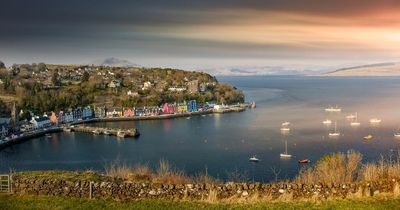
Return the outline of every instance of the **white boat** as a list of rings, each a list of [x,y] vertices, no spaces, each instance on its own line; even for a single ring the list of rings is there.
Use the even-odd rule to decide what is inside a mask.
[[[332,107],[325,108],[325,111],[328,112],[341,112],[341,108],[339,108],[336,104],[336,107],[330,106]]]
[[[285,122],[284,122],[281,124],[283,127],[291,125],[289,124],[291,123],[287,121]]]
[[[111,133],[110,132],[106,130],[106,131],[103,132],[104,135],[111,135]]]
[[[126,133],[123,131],[118,131],[117,133],[117,137],[124,138],[126,137]]]
[[[371,120],[370,118],[370,123],[372,123],[376,124],[381,122],[383,120],[376,118],[372,118]]]
[[[250,158],[249,159],[250,162],[257,162],[261,161],[257,158],[256,157],[255,155]]]
[[[356,117],[356,116],[352,114],[348,115],[347,114],[346,119],[348,119],[349,120],[357,118]]]
[[[98,135],[102,133],[98,130],[94,130],[93,132],[92,130],[93,134],[94,134]]]
[[[360,122],[357,121],[358,116],[357,113],[357,111],[355,115],[354,121],[349,124],[354,127],[360,126]]]
[[[292,155],[288,153],[287,148],[287,141],[285,141],[285,152],[280,154],[280,157],[283,158],[291,158],[292,156]]]
[[[394,137],[396,138],[400,138],[400,133],[398,132],[396,133],[394,133]]]
[[[326,121],[325,119],[322,123],[326,125],[329,125],[333,122],[331,120],[327,119]]]
[[[340,132],[337,131],[337,124],[335,121],[335,127],[334,132],[330,132],[328,135],[331,137],[336,137],[340,136]]]
[[[286,127],[282,127],[281,126],[280,131],[285,132],[286,132],[290,131],[290,128]]]

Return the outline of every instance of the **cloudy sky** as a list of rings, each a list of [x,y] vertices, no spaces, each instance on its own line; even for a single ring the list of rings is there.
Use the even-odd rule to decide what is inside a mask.
[[[293,68],[313,68],[394,61],[400,61],[400,1],[392,0],[267,0],[260,1],[250,0],[203,0],[199,1],[179,0],[67,0],[14,0],[1,2],[0,23],[0,57],[6,64],[39,62],[56,63],[84,63],[107,57],[118,57],[146,66],[164,66],[198,69],[216,68],[230,66],[275,66]]]

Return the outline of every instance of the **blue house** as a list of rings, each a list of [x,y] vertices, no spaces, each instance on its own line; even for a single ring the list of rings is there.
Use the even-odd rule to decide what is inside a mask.
[[[186,109],[190,112],[194,112],[199,110],[198,109],[197,104],[195,100],[191,100],[193,101],[189,101],[187,104],[188,109]]]

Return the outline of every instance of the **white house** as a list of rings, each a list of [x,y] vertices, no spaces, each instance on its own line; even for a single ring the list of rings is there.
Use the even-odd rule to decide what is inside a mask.
[[[214,104],[213,109],[218,110],[228,109],[230,107],[228,106],[223,104],[221,105],[215,105]]]
[[[70,123],[74,121],[74,117],[72,113],[68,112],[65,112],[64,115],[64,122],[66,123]]]
[[[87,119],[92,118],[93,114],[93,112],[91,108],[89,107],[87,107],[83,109],[82,112],[82,119]]]
[[[174,92],[182,92],[187,90],[187,88],[185,87],[172,87],[168,88],[169,91]]]
[[[41,116],[43,117],[36,117],[32,118],[32,120],[30,121],[33,125],[35,129],[39,129],[48,127],[52,126],[52,125],[51,121],[49,117]]]
[[[153,85],[150,81],[146,81],[148,82],[144,82],[142,90],[146,90],[151,88]]]
[[[120,87],[121,86],[121,82],[118,80],[112,80],[108,85],[108,87],[113,88]]]

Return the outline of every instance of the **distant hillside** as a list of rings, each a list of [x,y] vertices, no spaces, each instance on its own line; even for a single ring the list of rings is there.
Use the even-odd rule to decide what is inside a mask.
[[[106,58],[101,60],[97,60],[90,63],[96,66],[101,66],[118,67],[139,67],[140,65],[133,63],[127,60],[115,58],[113,57],[109,57],[111,58]]]
[[[344,68],[329,72],[323,74],[323,76],[400,76],[400,63],[396,63],[395,62],[391,63],[382,63],[367,65],[358,66],[346,68]]]

